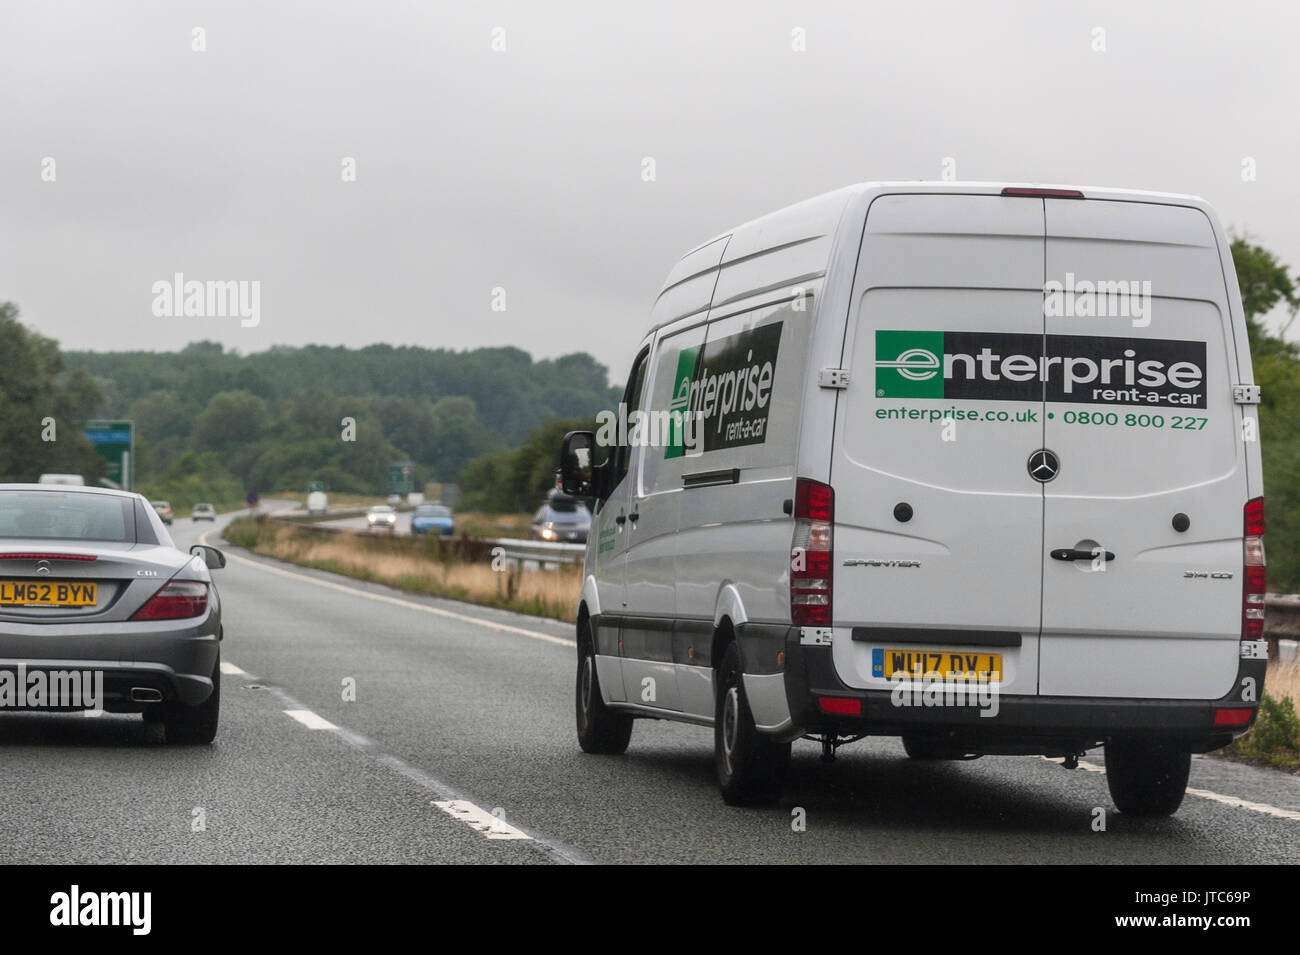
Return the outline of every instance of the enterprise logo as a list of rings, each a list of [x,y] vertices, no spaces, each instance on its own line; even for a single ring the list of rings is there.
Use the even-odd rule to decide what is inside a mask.
[[[1204,342],[1142,338],[1004,333],[876,330],[876,396],[880,398],[920,398],[1068,402],[1206,407],[1206,346]]]
[[[910,381],[927,381],[934,378],[942,368],[940,358],[933,352],[920,348],[910,348],[901,353],[894,360],[879,360],[875,363],[878,369],[893,369],[903,378]]]

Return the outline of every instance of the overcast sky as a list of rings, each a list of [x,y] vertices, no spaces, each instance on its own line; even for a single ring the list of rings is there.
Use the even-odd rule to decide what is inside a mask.
[[[960,179],[1091,184],[1200,194],[1216,206],[1227,227],[1246,232],[1300,271],[1300,124],[1297,120],[1299,3],[779,2],[768,0],[657,2],[170,2],[0,0],[0,299],[18,302],[26,322],[72,349],[175,349],[204,337],[248,353],[277,344],[412,344],[455,349],[512,343],[542,358],[587,349],[622,379],[663,278],[680,253],[733,225],[816,193],[868,179],[938,179],[949,156]],[[243,328],[238,318],[155,317],[153,284],[180,272],[188,279],[261,281],[260,325]],[[356,159],[356,182],[342,181],[345,157]],[[495,287],[506,290],[505,312],[492,311]],[[1255,160],[1257,180],[1242,182],[1245,158]],[[656,180],[642,181],[644,158],[654,158]],[[196,53],[194,28],[202,28],[206,51]]]

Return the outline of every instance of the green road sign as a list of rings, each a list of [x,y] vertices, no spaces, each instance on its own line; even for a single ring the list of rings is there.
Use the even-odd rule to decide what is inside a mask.
[[[409,494],[413,489],[414,465],[410,462],[400,462],[391,464],[388,469],[388,494],[397,494],[402,495]]]
[[[133,421],[91,421],[86,424],[85,435],[95,448],[96,452],[109,463],[104,477],[126,490],[133,490],[134,432]]]

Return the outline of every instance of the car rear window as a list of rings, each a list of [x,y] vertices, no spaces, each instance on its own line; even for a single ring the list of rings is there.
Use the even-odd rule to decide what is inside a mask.
[[[444,517],[449,516],[449,511],[446,507],[436,506],[424,506],[418,508],[416,513],[420,516],[433,517]]]
[[[571,513],[578,510],[580,503],[574,499],[557,497],[550,500],[549,507],[554,511],[562,513]]]
[[[26,540],[76,540],[136,543],[136,518],[133,498],[105,494],[40,491],[0,491],[0,538]]]

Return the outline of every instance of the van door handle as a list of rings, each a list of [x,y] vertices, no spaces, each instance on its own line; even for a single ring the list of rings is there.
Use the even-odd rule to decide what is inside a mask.
[[[615,523],[619,525],[623,525],[627,519],[625,515],[619,514],[615,519]]]
[[[1063,549],[1052,550],[1049,555],[1054,559],[1065,561],[1086,560],[1092,560],[1100,556],[1106,561],[1115,561],[1115,553],[1108,551],[1098,553],[1091,550],[1079,549]]]
[[[639,512],[634,511],[628,515],[628,519],[634,523],[639,519]]]

